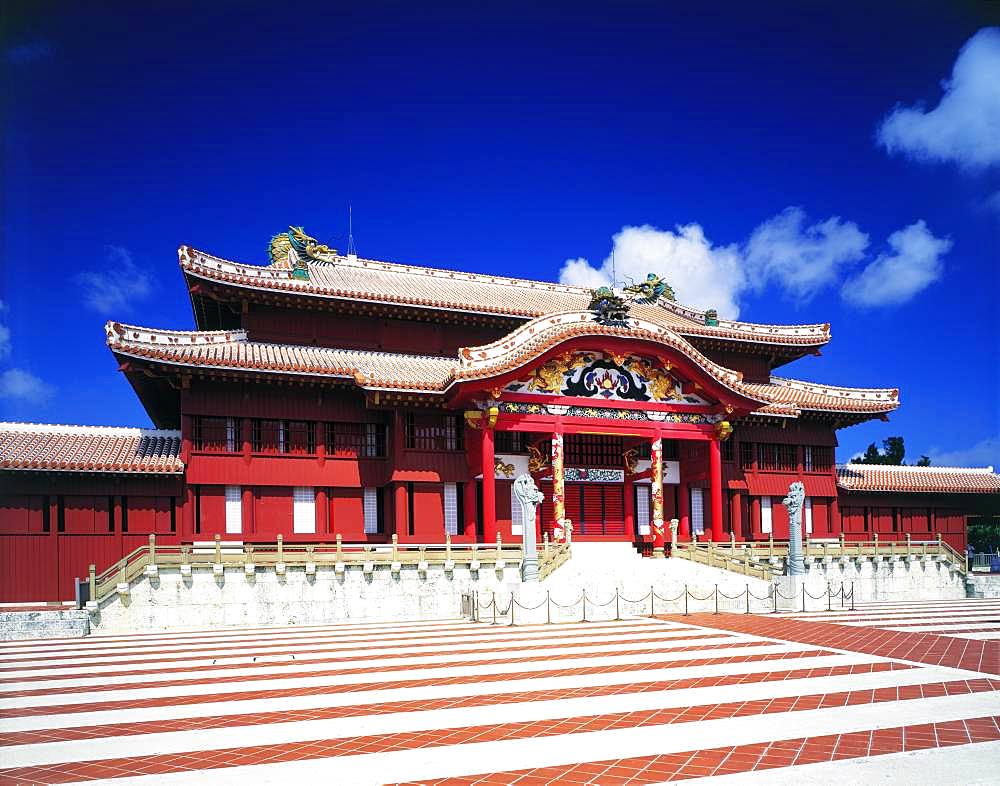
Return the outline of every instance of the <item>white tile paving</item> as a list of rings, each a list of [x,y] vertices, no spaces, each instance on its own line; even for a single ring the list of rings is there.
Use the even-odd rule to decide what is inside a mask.
[[[965,682],[983,675],[946,667],[914,665],[890,669],[885,658],[663,621],[627,621],[508,629],[450,621],[402,625],[349,625],[204,631],[102,639],[28,642],[0,648],[0,738],[0,781],[14,768],[67,767],[80,778],[91,761],[120,767],[113,784],[293,783],[298,780],[345,784],[394,783],[697,750],[707,745],[738,745],[1000,714],[1000,691],[989,690],[792,710],[778,708],[759,715],[768,704],[809,696]],[[202,762],[214,751],[302,745],[316,741],[341,742],[337,755],[304,754],[296,761],[217,766]],[[716,706],[750,706],[749,712],[735,717],[639,723],[641,713]],[[573,718],[570,730],[513,733],[501,740],[477,741],[478,730],[505,724],[554,723]],[[195,769],[138,775],[126,765],[154,756],[179,756]],[[378,752],[349,749],[355,739],[391,740],[395,734],[401,741]],[[26,782],[46,782],[42,771],[16,775]],[[410,742],[422,734],[439,735],[435,742]],[[768,679],[774,672],[801,672],[784,679]],[[829,772],[870,772],[845,765]],[[281,659],[290,651],[303,653],[293,661]],[[927,760],[947,761],[946,750]]]

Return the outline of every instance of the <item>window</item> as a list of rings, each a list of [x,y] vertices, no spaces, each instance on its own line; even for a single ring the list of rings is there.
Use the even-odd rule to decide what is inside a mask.
[[[758,444],[758,468],[762,470],[783,471],[795,471],[797,467],[797,449],[795,445],[775,444]]]
[[[268,420],[254,419],[252,426],[252,448],[254,453],[286,453],[287,422],[276,420]]]
[[[458,517],[457,488],[455,483],[445,483],[443,489],[444,524],[446,533],[452,535],[458,535]]]
[[[510,431],[496,431],[494,435],[496,453],[511,454],[522,454],[527,452],[528,434],[524,432]]]
[[[326,447],[328,455],[346,457],[383,458],[386,454],[386,429],[383,424],[375,423],[362,423],[332,422],[325,424],[326,430]]]
[[[231,417],[213,417],[195,416],[193,420],[192,442],[195,450],[210,452],[237,452],[241,449],[240,438],[240,419]]]
[[[511,489],[511,535],[517,537],[522,537],[524,533],[524,527],[523,512],[519,501],[515,493],[512,484]]]
[[[732,462],[734,459],[734,444],[732,439],[727,439],[722,441],[720,445],[721,451],[721,457],[723,461]]]
[[[805,532],[807,535],[811,535],[813,531],[813,511],[811,498],[806,497],[804,501],[804,512]]]
[[[619,468],[623,467],[623,455],[625,451],[624,439],[619,437],[585,434],[571,434],[565,436],[565,460],[568,465],[597,468],[602,467]]]
[[[690,488],[691,502],[690,509],[692,533],[704,534],[704,518],[703,489],[699,488]]]
[[[382,504],[379,489],[371,487],[364,488],[363,500],[364,534],[380,534],[382,530]]]
[[[228,534],[238,534],[242,532],[242,490],[240,486],[225,486],[225,532]]]
[[[651,521],[650,516],[650,494],[651,490],[649,486],[642,484],[635,485],[636,498],[635,513],[638,535],[649,535],[651,531],[650,526]]]
[[[293,532],[302,534],[309,533],[316,533],[315,492],[312,487],[294,487],[293,492]]]
[[[285,425],[285,430],[287,434],[287,443],[286,447],[288,454],[311,455],[316,453],[315,428],[313,422],[305,421],[288,421]]]
[[[739,463],[741,469],[748,470],[752,468],[753,462],[753,443],[749,442],[740,442]]]
[[[405,432],[406,448],[430,451],[455,451],[464,449],[463,435],[456,416],[448,414],[442,415],[407,413],[405,417]]]
[[[834,460],[833,448],[821,446],[804,446],[803,451],[803,459],[804,471],[809,472],[822,472],[829,471],[833,468]]]
[[[769,534],[773,532],[772,509],[772,502],[770,497],[761,497],[761,530],[763,534]]]

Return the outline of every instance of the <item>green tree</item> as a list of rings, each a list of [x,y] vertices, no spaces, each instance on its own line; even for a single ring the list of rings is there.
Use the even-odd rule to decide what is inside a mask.
[[[881,450],[872,442],[861,457],[852,459],[851,463],[889,465],[905,465],[905,448],[903,436],[893,436],[883,440]],[[930,466],[930,458],[923,454],[916,462],[916,466]]]

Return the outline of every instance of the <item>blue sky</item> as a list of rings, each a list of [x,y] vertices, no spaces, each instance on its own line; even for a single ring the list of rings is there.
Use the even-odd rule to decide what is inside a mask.
[[[204,4],[103,5],[99,14],[72,3],[13,15],[4,43],[5,162],[0,328],[0,418],[48,422],[146,425],[149,421],[104,345],[103,324],[108,317],[154,327],[189,328],[194,324],[175,253],[181,242],[239,261],[263,263],[270,235],[295,223],[343,250],[350,203],[358,252],[368,257],[556,280],[599,280],[614,246],[617,273],[661,270],[684,301],[757,322],[832,322],[833,340],[820,358],[806,358],[780,370],[790,376],[835,384],[900,387],[903,406],[890,420],[840,430],[840,460],[889,435],[904,435],[910,461],[927,452],[937,462],[1000,465],[1000,352],[997,335],[1000,227],[1000,19],[977,4],[712,4],[711,12],[669,4],[535,5],[295,4],[217,2]]]

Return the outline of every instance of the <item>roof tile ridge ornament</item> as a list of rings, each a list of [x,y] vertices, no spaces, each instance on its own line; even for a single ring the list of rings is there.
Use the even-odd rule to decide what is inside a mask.
[[[870,400],[886,400],[899,401],[899,388],[892,388],[848,387],[822,383],[818,383],[771,375],[769,384],[779,387],[785,387],[815,394],[846,398]]]
[[[106,323],[105,328],[107,343],[113,346],[124,345],[161,347],[243,343],[249,342],[246,330],[239,329],[208,331],[195,331],[147,328],[123,323],[111,320]]]
[[[154,429],[142,427],[94,425],[60,424],[52,424],[29,422],[0,421],[0,433],[24,433],[105,436],[181,438],[181,431],[176,429]]]

